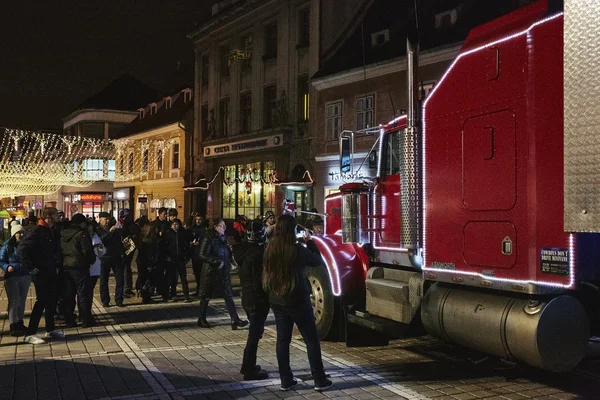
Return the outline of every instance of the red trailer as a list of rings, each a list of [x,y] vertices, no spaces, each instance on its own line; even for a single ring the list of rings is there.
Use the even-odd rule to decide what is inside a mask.
[[[416,81],[417,47],[409,43],[407,52],[409,88],[408,114],[382,126],[374,152],[377,156],[377,177],[373,180],[350,183],[340,187],[341,193],[326,198],[324,236],[315,238],[323,254],[325,269],[314,269],[309,273],[318,328],[322,337],[346,335],[349,346],[357,343],[357,336],[384,343],[419,325],[432,335],[496,356],[512,359],[552,371],[566,371],[575,367],[584,356],[590,335],[599,334],[600,280],[600,224],[579,229],[565,226],[571,215],[568,193],[571,187],[587,176],[566,169],[572,136],[567,127],[565,107],[570,95],[563,82],[565,16],[561,10],[554,10],[544,0],[476,28],[469,34],[460,52],[426,100],[418,105]],[[341,169],[351,176],[353,134],[340,137]],[[580,195],[579,201],[596,202]]]

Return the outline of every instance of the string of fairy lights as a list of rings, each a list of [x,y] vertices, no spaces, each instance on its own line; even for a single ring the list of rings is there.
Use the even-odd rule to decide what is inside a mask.
[[[145,140],[120,139],[116,140],[105,140],[74,136],[69,136],[7,128],[0,130],[0,198],[28,195],[42,195],[54,193],[62,186],[85,187],[102,180],[121,181],[135,180],[148,173],[149,166],[162,163],[166,153],[175,142],[171,139]]]

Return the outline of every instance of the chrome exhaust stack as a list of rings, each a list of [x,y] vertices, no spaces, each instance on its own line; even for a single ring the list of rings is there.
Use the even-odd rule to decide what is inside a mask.
[[[421,183],[420,162],[421,157],[419,119],[418,84],[417,74],[418,60],[418,42],[414,42],[407,38],[407,94],[408,106],[406,134],[399,133],[399,153],[402,157],[401,172],[401,216],[402,220],[401,231],[401,241],[403,247],[410,250],[412,260],[419,247],[419,236],[421,193],[420,187]]]

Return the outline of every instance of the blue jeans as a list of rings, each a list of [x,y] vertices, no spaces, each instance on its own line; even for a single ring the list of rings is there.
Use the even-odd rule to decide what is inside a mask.
[[[269,305],[260,305],[249,308],[244,308],[248,317],[249,323],[249,331],[246,346],[244,350],[243,361],[241,371],[244,374],[253,371],[256,364],[258,343],[264,332],[264,325],[269,312]]]
[[[311,373],[315,382],[322,382],[326,377],[322,360],[319,340],[312,307],[308,297],[292,307],[272,305],[275,316],[277,333],[276,348],[276,352],[280,377],[282,385],[288,385],[292,383],[293,379],[293,374],[290,367],[290,345],[292,337],[292,332],[294,323],[296,324],[306,344],[308,359],[311,369]]]

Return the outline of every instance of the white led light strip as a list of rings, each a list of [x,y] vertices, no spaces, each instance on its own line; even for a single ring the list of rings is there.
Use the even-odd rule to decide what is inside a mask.
[[[328,273],[330,279],[332,290],[334,296],[339,296],[342,294],[338,266],[335,259],[331,249],[327,243],[323,239],[316,236],[312,236],[313,240],[317,241],[325,249],[328,256],[323,258],[326,265],[326,269]],[[329,262],[327,261],[327,257],[329,260]],[[330,265],[333,268],[329,268]],[[332,273],[332,269],[333,271],[333,276]]]
[[[464,57],[501,43],[506,42],[524,35],[528,35],[531,30],[537,26],[553,20],[562,17],[564,13],[559,13],[541,20],[534,23],[526,29],[462,53],[458,55],[424,102],[423,107],[422,168],[423,217],[423,249],[422,253],[423,263],[423,270],[431,271],[444,272],[473,276],[478,276],[486,280],[506,282],[518,284],[533,284],[543,286],[567,288],[571,288],[574,284],[575,280],[574,276],[575,264],[575,236],[570,233],[569,240],[570,257],[569,262],[570,271],[569,273],[570,279],[568,284],[555,283],[551,282],[515,280],[502,278],[496,278],[472,272],[462,271],[452,271],[427,267],[426,250],[427,205],[426,176],[426,111],[428,102],[431,100],[446,78],[460,59]]]

